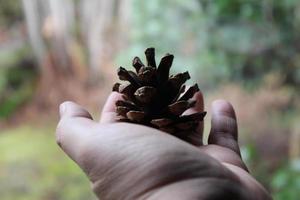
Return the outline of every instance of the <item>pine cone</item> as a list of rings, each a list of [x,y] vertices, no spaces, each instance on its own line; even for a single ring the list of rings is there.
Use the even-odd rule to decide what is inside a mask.
[[[195,131],[200,121],[202,121],[207,112],[201,112],[188,115],[182,115],[182,113],[196,104],[196,101],[191,99],[196,92],[199,91],[197,83],[186,90],[184,84],[190,77],[188,72],[181,73],[169,76],[169,72],[174,58],[174,56],[170,54],[166,54],[161,60],[160,64],[156,67],[155,56],[155,48],[148,48],[145,52],[147,63],[147,65],[144,65],[138,56],[134,58],[132,64],[136,72],[128,71],[121,66],[118,70],[119,79],[126,82],[121,84],[117,83],[113,86],[113,90],[123,94],[124,100],[120,100],[116,102],[116,111],[119,117],[118,121],[141,124],[159,129],[180,138],[184,140],[188,137],[188,135]]]

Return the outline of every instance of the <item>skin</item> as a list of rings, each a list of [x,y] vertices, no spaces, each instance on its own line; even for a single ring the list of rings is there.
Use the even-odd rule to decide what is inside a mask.
[[[217,100],[212,103],[212,111],[211,129],[208,145],[202,145],[203,124],[200,123],[197,132],[193,133],[190,139],[190,144],[163,132],[144,126],[125,123],[116,123],[115,102],[123,97],[113,92],[109,97],[102,111],[100,122],[93,120],[90,114],[82,107],[72,102],[64,102],[60,107],[60,121],[57,127],[56,136],[57,142],[64,152],[79,165],[91,182],[93,190],[101,200],[156,200],[160,199],[187,200],[270,200],[271,198],[267,191],[249,173],[241,157],[237,140],[238,136],[236,116],[231,104],[223,100]],[[200,91],[192,97],[198,101],[195,107],[188,110],[183,114],[188,114],[203,110],[203,98]]]

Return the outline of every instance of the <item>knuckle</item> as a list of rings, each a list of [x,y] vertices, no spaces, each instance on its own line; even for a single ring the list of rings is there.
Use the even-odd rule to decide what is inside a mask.
[[[217,132],[221,132],[229,134],[235,134],[236,131],[237,133],[237,123],[235,119],[227,116],[218,116],[213,118],[213,124],[215,124],[212,128],[213,130]]]

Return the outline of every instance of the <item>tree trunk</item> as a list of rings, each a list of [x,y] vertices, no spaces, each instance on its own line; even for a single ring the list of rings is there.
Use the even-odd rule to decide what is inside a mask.
[[[86,93],[88,93],[86,82],[92,80],[93,83],[100,81],[101,76],[107,80],[111,78],[110,72],[106,73],[108,71],[112,71],[111,64],[114,56],[120,44],[127,39],[126,30],[128,27],[129,4],[130,0],[82,0],[78,1],[72,0],[22,0],[24,9],[30,42],[39,63],[40,71],[40,79],[39,88],[37,94],[37,101],[46,105],[50,102],[56,103],[65,98],[72,99],[79,97],[88,99]],[[87,52],[87,64],[80,57],[86,55],[80,49]],[[84,42],[75,39],[82,36]],[[108,64],[109,68],[105,69]]]

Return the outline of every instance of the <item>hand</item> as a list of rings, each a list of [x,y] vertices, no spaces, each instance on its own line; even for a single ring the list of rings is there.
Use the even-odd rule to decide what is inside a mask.
[[[237,138],[237,124],[234,111],[230,104],[222,100],[215,101],[212,106],[212,115],[211,130],[209,138],[209,145],[201,145],[203,125],[200,123],[198,131],[191,138],[191,143],[199,145],[197,146],[189,144],[161,131],[143,126],[125,123],[114,123],[116,118],[115,107],[115,102],[122,97],[117,93],[112,93],[104,106],[100,122],[94,121],[89,113],[77,104],[70,102],[63,103],[60,107],[61,120],[58,125],[56,134],[58,144],[83,170],[90,179],[95,194],[102,200],[131,200],[140,199],[155,200],[159,199],[186,200],[200,199],[205,200],[215,200],[219,199],[226,200],[238,199],[245,200],[267,200],[271,198],[264,188],[251,176],[241,158]],[[194,97],[197,101],[196,107],[185,112],[189,113],[203,110],[203,100],[202,95],[199,91]]]

